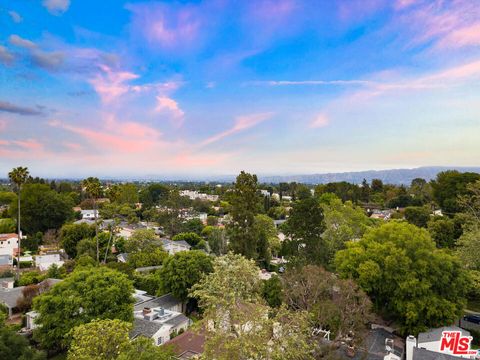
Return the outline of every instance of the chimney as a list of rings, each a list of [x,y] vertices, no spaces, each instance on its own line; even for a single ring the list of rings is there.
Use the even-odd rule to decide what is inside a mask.
[[[413,353],[414,349],[417,345],[417,343],[416,339],[413,335],[409,335],[406,340],[406,360],[413,360]]]
[[[143,310],[143,314],[144,316],[147,315],[151,313],[151,309],[147,307],[146,306]]]

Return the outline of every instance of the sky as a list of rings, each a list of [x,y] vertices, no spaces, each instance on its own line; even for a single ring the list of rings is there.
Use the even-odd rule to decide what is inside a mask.
[[[0,0],[0,178],[15,166],[28,166],[32,175],[48,177],[108,176],[112,177],[185,176],[207,176],[235,174],[242,170],[263,174],[303,174],[440,165],[445,166],[479,166],[480,149],[480,8],[477,0],[258,0],[162,1],[79,0]]]

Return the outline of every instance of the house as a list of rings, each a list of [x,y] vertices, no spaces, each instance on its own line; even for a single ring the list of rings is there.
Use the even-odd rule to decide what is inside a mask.
[[[3,254],[5,255],[0,255],[0,272],[3,272],[11,269],[13,265],[13,259],[12,255],[8,254]]]
[[[60,259],[60,254],[55,254],[39,255],[35,256],[35,266],[39,268],[40,271],[44,271],[48,270],[51,266],[55,264],[59,267],[63,266],[64,262]]]
[[[121,253],[117,255],[117,261],[122,263],[126,263],[128,260],[128,253]]]
[[[4,234],[0,234],[0,255],[16,255],[16,254],[18,250],[18,235],[15,233],[8,233]]]
[[[406,360],[446,360],[462,358],[475,359],[477,351],[473,351],[474,354],[454,354],[448,348],[442,349],[441,346],[444,333],[457,333],[462,337],[471,338],[471,335],[469,331],[462,329],[456,326],[451,326],[447,327],[443,327],[429,330],[428,332],[419,333],[417,338],[411,335],[406,338]]]
[[[173,255],[181,251],[186,251],[190,250],[191,246],[186,242],[182,240],[180,241],[173,241],[169,239],[164,238],[160,240],[162,241],[161,242],[164,250],[170,254],[168,255]]]
[[[8,310],[8,317],[12,316],[15,308],[17,307],[17,301],[23,297],[23,292],[24,286],[17,287],[13,287],[13,280],[8,282],[8,278],[1,282],[0,293],[0,304],[3,304]]]
[[[94,220],[96,216],[98,220],[98,210],[81,210],[81,215],[83,220]]]
[[[186,331],[166,343],[166,345],[171,346],[173,351],[175,354],[177,359],[180,360],[194,359],[198,357],[203,353],[204,349],[205,339],[205,335],[196,333],[191,331]]]
[[[188,329],[192,321],[181,312],[182,307],[182,303],[170,294],[159,297],[150,298],[145,301],[137,302],[134,306],[134,327],[130,335],[132,339],[141,336],[153,339],[155,345],[162,345],[171,339],[175,335]],[[139,295],[149,297],[145,294],[138,294]]]

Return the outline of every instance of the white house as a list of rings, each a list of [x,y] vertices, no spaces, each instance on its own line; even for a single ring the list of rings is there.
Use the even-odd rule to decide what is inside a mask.
[[[18,250],[18,237],[16,233],[7,233],[5,234],[0,234],[0,255],[11,255],[9,256],[15,255]]]
[[[137,302],[134,306],[134,328],[130,334],[131,338],[135,338],[139,336],[144,336],[152,339],[156,345],[161,345],[170,340],[173,334],[177,334],[182,331],[186,331],[192,322],[188,317],[181,313],[182,303],[170,294],[162,296],[148,299],[145,301]],[[139,294],[144,296],[148,298],[146,294]]]
[[[419,333],[417,339],[413,336],[408,336],[406,340],[406,360],[435,359],[442,359],[446,360],[451,359],[465,358],[470,359],[476,359],[475,355],[467,355],[455,354],[447,349],[441,350],[442,338],[444,333],[459,333],[459,336],[464,337],[471,337],[470,332],[456,326],[452,326],[448,327],[443,327],[429,330],[428,332]]]
[[[182,240],[183,241],[174,241],[167,239],[161,239],[161,244],[162,242],[163,249],[171,255],[173,255],[181,251],[186,251],[190,250],[191,246],[186,242]]]
[[[95,218],[95,212],[98,219],[98,210],[81,210],[82,219],[87,220],[94,220]]]
[[[55,264],[59,267],[63,266],[64,262],[60,259],[60,254],[48,254],[46,255],[39,255],[35,256],[35,266],[39,268],[41,271],[45,271],[49,269],[51,266]]]

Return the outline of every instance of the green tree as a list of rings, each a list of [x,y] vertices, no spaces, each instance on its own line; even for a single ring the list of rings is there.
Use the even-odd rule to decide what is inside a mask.
[[[149,209],[167,200],[170,190],[167,186],[159,183],[155,183],[149,185],[145,188],[140,191],[140,199],[139,199],[143,206],[143,208]]]
[[[10,218],[5,218],[7,219],[0,219],[0,233],[11,233],[16,231],[16,224],[14,220]]]
[[[194,247],[198,245],[198,243],[202,241],[204,239],[196,233],[194,232],[184,232],[176,235],[171,239],[174,241],[183,241],[187,242],[190,246]]]
[[[84,223],[81,224],[67,224],[63,225],[60,231],[60,243],[62,247],[70,258],[75,258],[77,255],[77,245],[81,240],[95,237],[95,227]]]
[[[187,221],[183,224],[182,228],[182,232],[189,233],[194,233],[198,235],[200,235],[203,230],[204,226],[201,220],[197,218],[195,218]]]
[[[224,255],[227,251],[227,243],[226,232],[224,228],[222,228],[207,226],[202,233],[206,238],[208,242],[210,249],[214,254],[219,255]]]
[[[179,252],[165,260],[162,268],[158,271],[161,282],[161,288],[164,294],[165,293],[171,292],[175,297],[184,302],[187,301],[190,288],[201,280],[204,275],[212,271],[212,259],[202,251],[193,250]]]
[[[350,201],[344,203],[332,193],[328,198],[322,197],[320,200],[324,215],[325,230],[321,236],[325,243],[327,253],[326,266],[329,268],[333,266],[332,262],[337,251],[345,248],[345,244],[349,241],[353,240],[360,239],[368,228],[374,225],[373,221],[367,217],[363,209],[359,207],[355,207]]]
[[[258,276],[258,268],[253,260],[249,260],[238,254],[230,254],[216,258],[214,264],[214,271],[208,275],[192,288],[191,296],[197,298],[204,313],[203,322],[207,340],[205,346],[204,357],[210,359],[289,359],[312,359],[311,354],[312,346],[307,342],[309,330],[306,313],[300,311],[293,313],[281,307],[275,314],[269,316],[269,308],[263,304],[261,295],[262,289],[262,283]]]
[[[82,185],[83,189],[93,202],[94,217],[95,225],[95,235],[97,247],[96,259],[98,265],[100,261],[100,253],[98,239],[98,219],[97,202],[98,198],[100,198],[102,193],[102,189],[101,184],[99,179],[94,177],[90,177],[83,180]]]
[[[153,343],[152,339],[141,337],[130,341],[129,334],[133,324],[116,319],[108,320],[94,320],[86,324],[80,325],[76,327],[72,330],[72,342],[68,354],[67,360],[171,360],[173,354],[167,347],[156,347]]]
[[[93,320],[88,323],[80,325],[72,329],[72,339],[67,358],[69,360],[113,360],[118,359],[119,355],[127,349],[130,343],[129,334],[133,324],[116,319],[107,319],[105,320]]]
[[[460,211],[461,207],[458,202],[458,197],[468,194],[467,185],[476,181],[480,180],[480,174],[467,172],[463,173],[456,171],[446,171],[438,174],[436,180],[431,182],[433,190],[433,197],[438,204],[447,215],[452,215]]]
[[[322,237],[322,233],[326,230],[323,211],[317,198],[312,197],[295,202],[290,212],[290,216],[284,226],[284,231],[289,240],[284,241],[286,255],[291,256],[298,256],[309,263],[326,265],[328,262],[328,248],[326,242]]]
[[[17,194],[17,232],[18,242],[17,263],[20,264],[20,259],[21,239],[22,235],[21,228],[21,190],[22,186],[27,180],[29,176],[28,168],[24,167],[18,167],[13,169],[9,172],[8,176],[11,182],[16,186]],[[17,268],[17,281],[20,276],[20,266],[18,265]]]
[[[130,253],[128,257],[128,264],[135,268],[145,267],[152,266],[158,266],[162,265],[166,258],[168,258],[168,253],[160,248],[154,248],[154,249]]]
[[[254,228],[255,220],[255,216],[258,211],[259,205],[259,198],[257,194],[258,181],[256,175],[249,174],[242,171],[238,176],[235,183],[232,194],[231,209],[230,213],[232,220],[227,226],[228,233],[232,250],[237,253],[241,254],[251,259],[256,259],[258,255],[257,252],[258,247],[257,240],[257,235]]]
[[[264,214],[260,214],[255,216],[254,221],[254,227],[255,235],[257,239],[257,247],[256,251],[257,255],[257,261],[265,267],[269,266],[272,254],[272,246],[278,254],[279,241],[276,228],[271,218]]]
[[[159,246],[159,241],[158,237],[153,229],[136,229],[125,244],[125,248],[126,252],[131,253],[139,252],[144,251],[149,251]]]
[[[428,230],[432,238],[436,243],[438,248],[454,248],[457,239],[454,220],[447,217],[436,216],[431,218],[427,225]]]
[[[336,256],[336,267],[342,277],[355,279],[361,287],[372,299],[377,309],[382,309],[398,321],[404,333],[411,333],[415,334],[428,328],[442,326],[453,323],[461,314],[465,304],[465,296],[468,285],[468,278],[457,257],[442,249],[437,249],[427,231],[406,223],[391,222],[368,231],[360,241],[348,243],[346,250],[340,250]]]
[[[458,239],[457,244],[457,251],[460,258],[465,267],[469,269],[476,270],[480,271],[480,258],[479,254],[480,244],[480,227],[477,226],[472,228],[467,231]]]
[[[190,292],[191,296],[199,299],[199,306],[205,310],[216,310],[219,306],[224,307],[229,307],[241,302],[254,303],[260,302],[261,296],[262,284],[259,275],[259,269],[253,260],[250,260],[239,254],[234,254],[230,252],[226,255],[215,258],[212,271],[197,282],[198,284],[193,287]]]
[[[283,288],[282,283],[279,276],[272,276],[270,279],[263,281],[262,295],[264,299],[269,306],[273,308],[277,308],[281,306],[283,301]]]
[[[410,207],[405,208],[405,219],[411,224],[415,225],[419,227],[426,228],[428,223],[430,219],[430,212],[428,208],[426,207],[412,206],[408,206]]]
[[[42,352],[36,350],[29,346],[27,338],[18,334],[12,329],[6,326],[2,323],[0,326],[0,354],[2,360],[42,360],[46,359],[46,355]]]
[[[53,229],[58,229],[68,220],[73,219],[74,213],[72,209],[73,203],[69,197],[63,194],[59,194],[53,190],[46,184],[28,183],[22,186],[22,192],[20,196],[22,205],[21,222],[22,220],[22,229],[28,234],[34,235],[38,232],[44,233],[48,230]],[[11,213],[17,213],[18,204],[13,203],[10,208]]]
[[[49,291],[35,298],[33,307],[39,314],[35,322],[40,326],[34,332],[34,337],[44,348],[67,348],[71,340],[72,335],[71,330],[77,326],[87,323],[95,319],[118,319],[129,322],[133,321],[133,285],[126,275],[105,267],[97,268],[91,267],[77,269],[64,280],[56,285]]]

